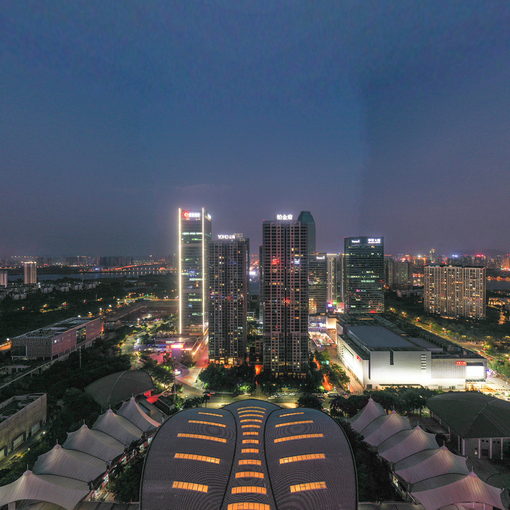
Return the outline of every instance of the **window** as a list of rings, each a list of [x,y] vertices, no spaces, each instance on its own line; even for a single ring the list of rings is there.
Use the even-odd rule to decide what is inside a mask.
[[[261,503],[251,502],[241,502],[239,503],[233,503],[228,505],[227,510],[271,510],[271,509],[270,505]]]
[[[188,423],[192,423],[209,425],[216,426],[224,428],[227,426],[224,424],[218,423],[205,421],[199,420],[188,420]]]
[[[264,416],[263,414],[253,413],[248,413],[240,415],[240,418],[253,417],[260,418],[264,418]]]
[[[288,413],[282,414],[278,416],[279,418],[288,416],[301,415],[306,414],[303,412],[291,412],[293,413]]]
[[[260,479],[264,478],[264,473],[258,472],[246,471],[236,472],[235,478],[260,478]]]
[[[194,454],[180,453],[175,453],[174,458],[179,459],[183,459],[199,461],[213,463],[218,464],[220,463],[220,459],[218,458],[199,455]]]
[[[178,489],[188,490],[207,493],[208,491],[208,487],[209,486],[200,484],[180,481],[174,481],[172,485],[173,488]]]
[[[294,425],[298,424],[302,424],[313,423],[313,420],[300,420],[302,421],[288,422],[282,423],[275,425],[275,428],[279,428],[280,427]]]
[[[248,435],[252,435],[256,436],[260,433],[256,431],[243,431],[243,435],[247,436]]]
[[[261,419],[243,419],[239,421],[242,423],[253,422],[263,423],[263,420]]]
[[[259,449],[257,448],[243,448],[242,450],[241,448],[241,453],[254,453],[258,454],[259,453]]]
[[[242,459],[237,463],[240,465],[256,465],[260,466],[262,465],[262,461],[257,459]]]
[[[263,494],[267,494],[267,491],[265,487],[253,486],[241,486],[237,487],[233,487],[231,493],[234,494],[250,493]]]
[[[325,459],[325,454],[323,453],[317,453],[313,454],[307,454],[295,456],[287,457],[280,458],[279,463],[282,464],[304,461],[308,460]]]
[[[274,442],[275,443],[285,442],[288,441],[302,439],[315,438],[319,438],[324,437],[324,434],[320,433],[317,433],[313,434],[303,434],[299,435],[287,436],[275,439]]]
[[[217,437],[198,434],[181,433],[177,433],[177,437],[186,438],[192,438],[201,439],[218,442],[224,443],[228,443],[226,439]]]
[[[197,413],[201,415],[215,416],[216,417],[221,417],[223,418],[224,416],[220,414],[208,412],[203,412],[201,411]]]
[[[242,430],[243,429],[248,428],[255,428],[260,429],[261,427],[260,425],[256,424],[248,424],[244,425],[241,425]]]
[[[256,406],[249,406],[247,407],[241,407],[237,408],[237,411],[246,410],[248,409],[253,410],[251,409],[256,409],[264,411],[266,410],[265,408]]]
[[[290,487],[290,493],[299,492],[313,490],[322,489],[326,489],[327,487],[325,480],[320,482],[314,482],[292,485]]]
[[[257,439],[243,439],[242,442],[244,444],[259,444],[259,440]]]

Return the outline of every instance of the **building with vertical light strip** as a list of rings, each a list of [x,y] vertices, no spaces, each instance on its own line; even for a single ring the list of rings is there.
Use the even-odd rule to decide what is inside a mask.
[[[263,243],[261,249],[261,304],[263,319],[264,369],[270,371],[275,375],[303,375],[308,358],[308,313],[309,309],[308,292],[308,228],[306,224],[294,220],[291,214],[278,214],[276,220],[264,221],[263,226]]]
[[[249,241],[241,234],[219,234],[217,240],[210,242],[209,259],[209,359],[214,362],[229,365],[235,365],[243,363],[245,357],[247,330],[248,276],[249,266]]]
[[[199,211],[192,211],[178,208],[178,281],[179,303],[178,324],[179,334],[198,333],[203,333],[207,332],[208,272],[208,253],[211,236],[211,215],[203,208]]]
[[[37,263],[34,261],[28,261],[23,263],[24,269],[24,285],[33,285],[37,284]]]
[[[316,253],[311,254],[309,261],[309,313],[314,314],[325,313],[327,309],[328,297],[328,276],[327,272],[328,266],[327,258],[325,253]]]
[[[426,266],[424,272],[424,306],[426,312],[451,317],[461,317],[473,319],[483,319],[486,315],[486,268],[479,267],[442,266]]]

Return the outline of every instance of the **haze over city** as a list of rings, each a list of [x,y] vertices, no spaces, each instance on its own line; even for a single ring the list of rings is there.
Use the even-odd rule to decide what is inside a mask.
[[[387,253],[422,252],[433,247],[442,251],[509,249],[510,216],[506,214],[509,184],[510,74],[510,7],[506,1],[468,1],[412,3],[380,1],[356,2],[186,2],[114,3],[101,1],[65,3],[7,1],[2,3],[1,60],[3,75],[0,98],[2,112],[0,170],[5,179],[0,205],[2,254],[166,254],[175,250],[176,207],[207,207],[214,217],[214,232],[246,232],[255,248],[260,242],[262,220],[274,217],[275,212],[310,210],[316,218],[319,248],[326,251],[340,251],[344,235],[385,235]]]

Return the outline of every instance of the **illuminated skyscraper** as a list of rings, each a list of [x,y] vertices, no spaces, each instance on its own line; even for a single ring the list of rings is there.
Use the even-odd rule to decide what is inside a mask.
[[[308,358],[308,226],[296,220],[289,214],[280,214],[275,221],[264,221],[263,226],[263,243],[261,249],[261,303],[263,319],[264,354],[264,369],[269,370],[276,375],[303,375]]]
[[[328,299],[328,275],[327,271],[328,267],[327,261],[325,253],[313,253],[309,259],[309,313],[312,314],[326,312]]]
[[[316,230],[315,221],[310,211],[301,211],[297,220],[304,225],[307,229],[308,240],[307,243],[307,251],[309,256],[316,252]]]
[[[211,216],[203,208],[199,211],[190,211],[179,208],[178,213],[178,281],[179,303],[178,323],[179,333],[204,333],[207,329],[208,261],[208,253],[211,236]]]
[[[24,267],[24,285],[33,285],[37,284],[37,265],[35,261],[28,261],[23,263]]]
[[[209,258],[209,357],[212,361],[228,365],[241,364],[244,360],[246,347],[249,257],[249,241],[240,234],[223,234],[218,236],[218,239],[210,243]]]
[[[486,269],[482,267],[438,266],[426,266],[424,270],[424,302],[425,312],[452,317],[462,317],[474,319],[483,319],[486,315]]]
[[[0,287],[7,287],[8,283],[8,275],[7,271],[0,271]]]
[[[384,313],[384,241],[382,237],[352,237],[344,239],[344,286],[345,312],[351,314]]]

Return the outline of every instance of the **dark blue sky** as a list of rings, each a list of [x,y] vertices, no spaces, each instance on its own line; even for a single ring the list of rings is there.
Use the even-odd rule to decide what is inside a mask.
[[[88,0],[68,2],[4,0],[0,7],[0,240],[3,254],[164,254],[174,248],[176,207],[206,206],[212,212],[215,232],[240,231],[249,234],[254,252],[260,240],[261,222],[280,211],[311,210],[317,220],[319,249],[339,251],[345,235],[384,234],[388,252],[415,250],[510,249],[510,4],[509,0],[345,1],[126,1]]]

